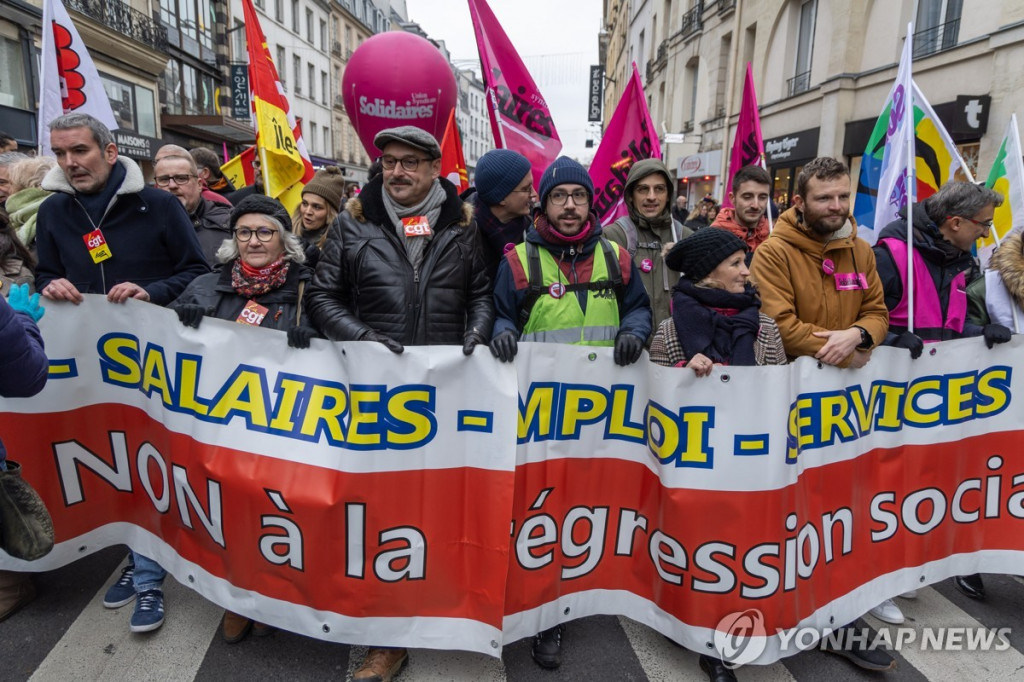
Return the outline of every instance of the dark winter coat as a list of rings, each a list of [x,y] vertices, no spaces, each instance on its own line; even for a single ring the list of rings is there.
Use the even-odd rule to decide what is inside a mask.
[[[387,214],[382,197],[383,177],[372,179],[361,193],[347,202],[344,211],[332,222],[308,297],[309,314],[315,328],[331,340],[357,340],[373,329],[407,345],[461,345],[472,332],[487,340],[490,336],[493,314],[489,280],[471,207],[460,200],[453,184],[440,178],[447,196],[416,280],[404,246]]]
[[[306,291],[312,278],[312,270],[303,264],[291,262],[284,285],[260,296],[251,299],[237,293],[231,283],[233,261],[225,264],[220,271],[203,275],[193,280],[181,295],[169,307],[175,309],[184,305],[202,305],[206,310],[205,315],[234,322],[250,299],[269,309],[260,326],[265,329],[285,331],[294,326],[311,326],[299,296],[300,285]]]
[[[232,207],[227,204],[218,203],[201,197],[196,209],[190,216],[205,259],[211,267],[216,267],[220,264],[216,257],[216,253],[225,239],[231,238],[231,232],[228,226]]]
[[[193,226],[179,200],[170,193],[147,186],[137,165],[125,157],[117,157],[124,170],[123,180],[116,190],[103,218],[95,224],[59,167],[54,167],[43,179],[42,188],[56,192],[40,205],[37,221],[37,247],[39,264],[36,273],[36,289],[40,291],[52,280],[66,278],[82,293],[106,294],[117,283],[133,282],[146,290],[152,303],[165,305],[174,300],[192,279],[209,271]],[[93,261],[82,237],[99,227],[113,256],[97,265]]]
[[[48,375],[48,361],[39,329],[31,318],[26,314],[17,312],[9,305],[4,297],[0,295],[0,397],[30,397],[40,392],[45,385]],[[6,459],[6,450],[0,442],[0,464]]]

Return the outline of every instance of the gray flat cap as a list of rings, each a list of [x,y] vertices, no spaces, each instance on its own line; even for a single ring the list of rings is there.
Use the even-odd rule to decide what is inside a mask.
[[[427,153],[431,159],[441,159],[441,152],[439,144],[431,134],[420,128],[413,126],[401,126],[380,131],[374,138],[374,145],[381,150],[390,142],[399,142],[421,150]]]

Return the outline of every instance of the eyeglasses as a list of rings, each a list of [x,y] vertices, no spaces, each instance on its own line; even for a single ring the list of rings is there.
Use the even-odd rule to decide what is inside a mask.
[[[234,235],[237,240],[241,242],[249,242],[254,234],[255,234],[259,242],[268,242],[272,240],[277,231],[269,228],[261,227],[255,230],[243,227],[234,229]]]
[[[511,193],[520,193],[531,194],[534,190],[532,184],[524,188],[517,188],[511,191]]]
[[[154,179],[156,186],[165,187],[169,185],[172,179],[178,186],[190,183],[191,179],[198,176],[191,174],[178,174],[176,175],[172,175],[156,176]]]
[[[390,155],[379,157],[384,170],[394,170],[399,162],[405,171],[412,172],[416,170],[421,162],[430,161],[430,159],[412,156],[404,157],[400,159]]]
[[[987,221],[977,221],[972,218],[964,216],[954,216],[966,220],[986,229],[991,229],[994,225],[994,218]]]
[[[575,190],[571,193],[561,190],[551,190],[548,197],[553,204],[559,206],[564,206],[571,195],[574,205],[585,205],[589,200],[589,195],[587,191],[582,189]]]

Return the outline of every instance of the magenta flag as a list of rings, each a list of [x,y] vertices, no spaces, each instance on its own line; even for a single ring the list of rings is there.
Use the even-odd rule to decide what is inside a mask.
[[[607,225],[627,213],[623,195],[626,179],[634,162],[649,158],[662,158],[660,143],[648,108],[638,70],[634,61],[632,76],[610,120],[590,167],[589,172],[595,186],[594,209],[603,225]]]
[[[558,155],[562,146],[547,105],[527,69],[485,0],[468,0],[481,62],[487,104],[495,145],[522,153],[531,162],[534,181],[536,187],[544,171]]]
[[[749,165],[757,165],[766,169],[764,148],[752,71],[751,63],[748,62],[740,112],[731,152],[722,205],[726,207],[732,206],[729,196],[734,175],[742,168]]]

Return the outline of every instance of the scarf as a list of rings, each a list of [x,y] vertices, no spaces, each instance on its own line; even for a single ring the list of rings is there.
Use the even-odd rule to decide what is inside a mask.
[[[6,209],[9,214],[11,224],[23,244],[29,247],[34,243],[36,232],[36,219],[39,207],[44,200],[50,196],[52,192],[36,188],[25,188],[7,198]]]
[[[542,238],[547,242],[554,245],[563,246],[569,246],[583,242],[590,236],[593,229],[593,225],[597,224],[597,216],[593,213],[589,214],[585,223],[580,231],[574,235],[570,236],[565,235],[559,232],[552,226],[545,213],[539,211],[534,220],[534,227]]]
[[[743,294],[735,294],[719,289],[698,286],[693,282],[684,278],[674,288],[672,302],[672,316],[680,344],[688,360],[701,352],[714,362],[742,366],[755,366],[754,344],[759,328],[759,313],[760,303],[751,287],[747,287]]]
[[[236,259],[232,266],[231,279],[232,286],[237,293],[243,297],[252,298],[265,294],[280,287],[285,283],[289,268],[290,262],[282,257],[264,268],[254,268],[244,263],[241,258]]]
[[[407,237],[401,219],[406,217],[424,215],[427,219],[432,231],[436,232],[441,209],[447,198],[446,191],[436,179],[432,184],[427,196],[419,203],[409,207],[405,207],[398,204],[393,200],[384,187],[381,191],[384,207],[400,239],[404,243],[407,255],[414,271],[414,276],[418,276],[426,246],[433,237],[427,236],[419,236]]]

